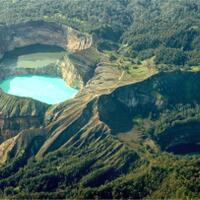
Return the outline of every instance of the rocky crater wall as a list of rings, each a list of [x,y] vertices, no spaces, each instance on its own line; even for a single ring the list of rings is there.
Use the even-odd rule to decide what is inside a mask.
[[[64,25],[51,22],[37,21],[33,22],[29,22],[21,24],[13,25],[9,27],[5,27],[3,31],[5,35],[1,42],[5,45],[0,46],[0,58],[2,58],[6,52],[14,50],[14,49],[34,45],[36,44],[58,46],[66,50],[66,54],[62,60],[58,63],[53,63],[50,65],[37,68],[15,68],[5,67],[0,65],[0,69],[1,71],[0,76],[0,80],[4,79],[8,76],[18,75],[35,74],[40,75],[61,76],[70,86],[78,88],[82,88],[84,84],[82,74],[75,64],[71,62],[67,55],[68,53],[73,54],[73,53],[85,50],[92,46],[92,36],[88,34],[82,33],[78,31]],[[87,69],[83,69],[87,72]]]
[[[61,47],[67,51],[72,52],[74,52],[89,48],[92,44],[92,36],[78,31],[64,25],[59,24],[50,22],[38,21],[34,21],[36,22],[29,22],[8,27],[5,28],[4,31],[6,35],[3,39],[4,39],[3,43],[4,43],[0,50],[0,57],[2,58],[5,52],[10,51],[16,48],[18,48],[35,44],[54,45]]]
[[[200,85],[199,86],[200,75],[199,73],[185,72],[178,72],[160,73],[140,83],[134,84],[117,88],[114,92],[109,95],[100,96],[98,108],[100,120],[107,124],[112,131],[112,134],[119,134],[129,132],[135,127],[140,127],[141,134],[146,134],[145,137],[153,138],[161,148],[162,150],[177,153],[187,154],[193,152],[199,152],[200,147],[199,143],[200,139],[199,129],[200,119],[199,113],[200,97],[198,92]]]
[[[85,50],[91,47],[92,43],[92,36],[77,31],[69,27],[59,24],[41,21],[29,22],[8,27],[4,27],[4,37],[1,38],[0,57],[1,59],[6,52],[14,50],[14,49],[38,44],[45,45],[54,45],[62,48],[66,50],[66,54],[62,60],[55,64],[44,66],[37,68],[22,68],[2,66],[0,62],[0,80],[4,79],[9,76],[33,74],[57,76],[61,76],[69,85],[82,88],[84,84],[83,79],[76,66],[67,56],[68,53],[73,54],[73,53]],[[25,129],[38,128],[43,125],[43,119],[48,106],[48,105],[29,99],[16,97],[6,94],[0,90],[0,144],[6,140],[15,136]]]
[[[16,135],[21,131],[27,129],[40,127],[43,123],[43,121],[45,113],[49,106],[46,104],[27,98],[21,98],[5,94],[0,90],[0,143]]]

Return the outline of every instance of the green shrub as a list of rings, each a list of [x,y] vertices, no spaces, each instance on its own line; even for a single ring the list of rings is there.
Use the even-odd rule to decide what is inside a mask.
[[[184,65],[188,59],[186,53],[183,51],[179,49],[167,48],[163,47],[163,48],[157,50],[156,52],[156,56],[155,60],[156,64],[162,64],[160,63],[169,64],[180,65]]]

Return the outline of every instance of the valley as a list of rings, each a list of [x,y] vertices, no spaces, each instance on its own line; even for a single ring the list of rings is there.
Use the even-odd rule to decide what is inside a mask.
[[[199,14],[200,4],[193,1],[189,3],[178,1],[176,5],[170,1],[153,0],[91,1],[60,1],[44,0],[40,2],[23,0],[17,1],[3,1],[0,18],[0,55],[1,59],[0,64],[0,88],[0,198],[5,199],[174,199],[198,199],[200,188],[199,176],[200,162],[199,156],[200,152],[200,97],[199,93],[200,83],[200,73],[197,69],[199,65],[199,49],[198,42],[200,31],[197,20]],[[14,11],[8,20],[1,16],[9,11]],[[26,94],[22,94],[22,85],[26,86]],[[173,23],[174,31],[166,31]],[[20,93],[8,92],[12,88]],[[68,92],[63,94],[67,86]],[[38,93],[41,98],[35,98]],[[174,18],[169,19],[172,14]]]

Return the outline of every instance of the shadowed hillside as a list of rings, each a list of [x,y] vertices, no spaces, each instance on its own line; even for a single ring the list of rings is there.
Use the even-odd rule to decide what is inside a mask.
[[[12,75],[29,74],[59,76],[69,85],[81,89],[73,99],[50,106],[31,99],[12,96],[0,91],[0,198],[5,199],[198,199],[200,195],[200,157],[200,97],[199,93],[200,83],[200,11],[200,3],[195,0],[111,0],[107,1],[81,0],[38,0],[2,0],[0,8],[0,57],[4,58],[0,63],[0,80]],[[20,56],[26,56],[26,48],[31,48],[31,53],[41,53],[44,44],[48,53],[52,51],[52,44],[57,50],[62,51],[62,55],[55,64],[38,67],[31,66],[21,69],[11,65],[4,66],[2,61],[17,50],[21,50]],[[35,44],[40,46],[39,51],[34,49]]]

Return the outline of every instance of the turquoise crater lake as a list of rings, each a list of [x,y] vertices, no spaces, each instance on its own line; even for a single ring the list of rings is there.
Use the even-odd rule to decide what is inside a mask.
[[[66,100],[73,98],[77,93],[79,91],[67,85],[66,84],[63,79],[59,78],[44,76],[30,75],[26,75],[28,76],[19,76],[11,77],[5,80],[0,82],[0,88],[5,92],[12,95],[23,97],[29,97],[42,102],[49,104],[54,104],[63,102]]]

